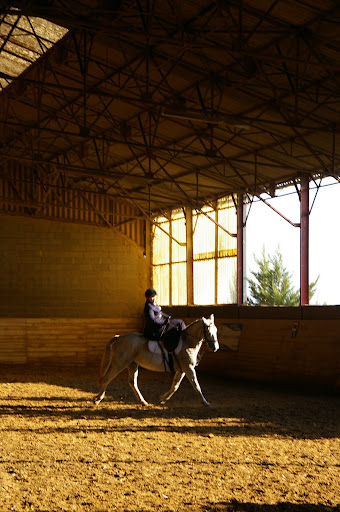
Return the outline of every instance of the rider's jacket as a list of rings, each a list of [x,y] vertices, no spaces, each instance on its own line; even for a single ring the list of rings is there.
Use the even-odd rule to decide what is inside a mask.
[[[145,303],[144,310],[145,324],[144,331],[144,335],[150,339],[159,339],[162,333],[164,326],[168,321],[169,315],[163,312],[162,311],[160,306],[147,300]]]

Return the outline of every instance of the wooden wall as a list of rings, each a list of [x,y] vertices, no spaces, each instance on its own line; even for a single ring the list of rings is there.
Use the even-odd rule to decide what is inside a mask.
[[[199,367],[199,371],[206,372],[222,377],[251,380],[275,384],[282,383],[294,389],[306,388],[321,391],[332,391],[340,389],[340,306],[330,307],[278,308],[227,307],[163,308],[173,316],[184,318],[188,324],[196,318],[214,313],[219,332],[220,350],[213,354],[206,351]],[[0,318],[0,364],[45,364],[98,365],[105,345],[109,339],[115,335],[134,331],[141,332],[143,328],[143,317],[130,317],[113,318]]]
[[[215,313],[215,321],[219,332],[220,350],[214,354],[206,352],[200,364],[200,370],[221,376],[251,380],[260,382],[281,383],[293,388],[302,388],[328,391],[340,389],[340,306],[307,306],[299,308],[229,306],[211,307],[169,308],[165,310],[173,316],[185,318],[187,323],[200,316],[208,317],[211,313]]]
[[[139,332],[142,328],[142,318],[116,318],[112,319],[102,318],[89,319],[53,318],[0,318],[0,364],[45,364],[93,365],[98,365],[106,343],[115,335],[135,331]]]

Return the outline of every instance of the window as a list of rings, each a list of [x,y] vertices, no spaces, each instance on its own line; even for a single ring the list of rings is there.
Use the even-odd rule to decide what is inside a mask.
[[[194,304],[219,304],[236,303],[237,299],[236,279],[237,265],[237,238],[231,236],[219,226],[221,226],[230,233],[237,233],[237,219],[234,204],[230,198],[221,198],[216,204],[215,208],[209,207],[202,208],[202,212],[193,212],[193,244],[194,274]]]
[[[186,227],[185,218],[183,210],[176,210],[171,212],[169,218],[163,217],[158,217],[155,221],[153,228],[153,241],[152,248],[153,270],[153,286],[157,290],[159,303],[163,305],[183,305],[187,303],[187,286],[186,263]]]
[[[197,212],[193,212],[193,258],[194,262],[193,266],[194,286],[193,294],[194,300],[194,304],[215,304],[215,283],[216,267],[215,263],[216,251],[215,252],[216,245],[215,241],[216,233],[216,226],[214,222],[216,219],[216,213],[211,207],[205,207],[201,210],[209,215],[210,219],[202,213]]]
[[[156,218],[153,228],[152,260],[153,266],[153,285],[159,296],[159,303],[163,305],[182,305],[187,304],[187,272],[191,271],[187,264],[187,247],[193,247],[192,259],[193,287],[192,295],[194,305],[237,303],[236,279],[237,263],[237,240],[226,232],[236,233],[237,227],[237,221],[234,203],[230,197],[218,200],[214,206],[206,206],[199,211],[192,211],[192,244],[187,244],[186,235],[186,218],[183,210],[177,210],[170,212],[169,217],[163,216]]]
[[[237,277],[237,238],[231,236],[221,229],[217,229],[217,281],[216,300],[217,304],[237,303],[237,287],[236,283]],[[221,225],[230,233],[237,234],[237,218],[235,206],[231,197],[219,199],[217,206],[217,222]]]

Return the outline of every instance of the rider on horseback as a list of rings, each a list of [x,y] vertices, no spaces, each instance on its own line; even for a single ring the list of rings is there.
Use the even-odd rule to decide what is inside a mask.
[[[144,330],[144,334],[147,338],[160,341],[161,340],[168,351],[173,351],[177,345],[182,332],[186,327],[186,326],[183,320],[174,318],[162,311],[160,306],[155,303],[157,292],[153,289],[149,288],[145,293],[146,300],[144,308],[145,325]]]

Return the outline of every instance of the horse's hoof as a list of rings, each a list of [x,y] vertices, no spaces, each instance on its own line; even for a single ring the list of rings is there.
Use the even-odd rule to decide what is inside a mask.
[[[211,404],[209,402],[205,401],[204,403],[203,401],[203,405],[207,407],[211,407]]]
[[[101,401],[102,400],[98,400],[94,399],[93,402],[95,406],[99,405],[99,404]]]

